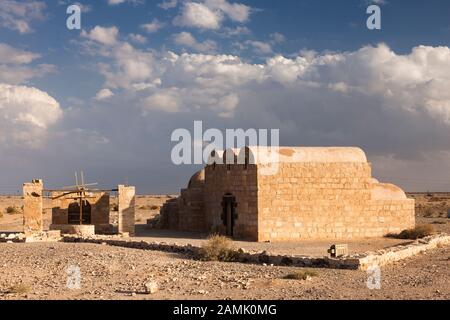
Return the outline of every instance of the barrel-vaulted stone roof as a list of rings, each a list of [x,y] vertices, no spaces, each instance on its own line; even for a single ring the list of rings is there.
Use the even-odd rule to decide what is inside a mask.
[[[214,156],[216,159],[219,157],[225,158],[227,154],[230,159],[229,153],[233,153],[238,160],[239,164],[245,163],[244,161],[245,157],[249,158],[251,164],[287,163],[367,163],[368,161],[366,155],[362,149],[355,147],[246,147],[239,150],[235,149],[229,149],[224,152],[224,151],[217,150],[210,158],[209,164],[214,163]]]

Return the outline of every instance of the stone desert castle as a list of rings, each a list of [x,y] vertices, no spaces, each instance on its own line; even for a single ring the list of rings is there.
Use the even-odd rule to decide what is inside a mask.
[[[372,178],[371,165],[367,160],[365,153],[360,148],[300,148],[278,147],[276,160],[271,160],[260,156],[264,148],[249,147],[238,150],[228,150],[224,152],[214,152],[207,166],[192,177],[186,189],[181,190],[181,196],[165,204],[161,211],[161,222],[164,227],[175,230],[205,232],[217,232],[234,238],[255,241],[287,241],[307,239],[353,239],[369,237],[382,237],[389,233],[396,233],[415,226],[414,200],[408,199],[401,189],[391,184],[383,184]],[[222,156],[225,161],[216,161]],[[244,157],[246,161],[235,161]]]

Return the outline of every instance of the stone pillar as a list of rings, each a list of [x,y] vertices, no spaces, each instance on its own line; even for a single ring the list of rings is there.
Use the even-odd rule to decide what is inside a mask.
[[[130,236],[134,236],[135,232],[135,187],[120,185],[118,187],[118,233],[129,233]]]
[[[34,180],[30,183],[23,183],[23,195],[24,199],[23,204],[23,225],[25,234],[32,234],[38,232],[43,232],[43,180]]]

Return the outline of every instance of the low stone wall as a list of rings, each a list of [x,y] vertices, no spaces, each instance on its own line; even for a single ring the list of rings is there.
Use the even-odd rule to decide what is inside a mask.
[[[0,236],[0,243],[16,243],[25,242],[26,238],[25,234],[21,233],[1,233]]]
[[[450,245],[450,236],[446,234],[441,234],[436,236],[432,236],[422,239],[416,241],[408,245],[399,246],[395,247],[385,250],[380,250],[374,253],[368,253],[366,256],[359,259],[359,269],[365,270],[369,267],[375,265],[381,266],[405,259],[429,250],[435,249],[439,247],[444,246]]]
[[[50,226],[50,230],[59,230],[62,234],[66,234],[82,236],[87,237],[95,235],[95,225],[70,225],[66,224],[60,225],[53,224],[51,225]]]
[[[284,266],[291,266],[317,268],[326,268],[360,270],[365,270],[369,267],[374,265],[381,266],[411,257],[425,251],[450,244],[450,236],[446,234],[441,234],[414,241],[409,244],[396,246],[386,249],[338,258],[331,258],[327,257],[319,258],[305,256],[287,255],[275,255],[264,252],[239,249],[237,261],[241,263],[262,264]],[[104,244],[109,245],[136,249],[188,254],[194,256],[196,256],[200,247],[189,245],[172,244],[144,241],[137,241],[116,237],[107,237],[101,236],[87,237],[83,237],[67,235],[63,237],[63,242]]]
[[[0,234],[0,243],[24,243],[47,242],[57,242],[61,241],[61,231],[51,231],[37,232],[32,234],[16,233],[10,233],[8,234],[4,233]]]
[[[120,236],[101,236],[97,235],[90,237],[82,237],[75,235],[64,235],[62,239],[63,242],[72,243],[84,243],[103,244],[120,247],[135,249],[166,252],[173,253],[180,253],[195,254],[199,248],[188,244],[189,245],[170,244],[162,242],[160,243],[156,242],[140,241],[131,240],[128,238]]]
[[[336,258],[325,257],[321,258],[293,255],[278,255],[270,254],[264,251],[250,251],[242,249],[238,249],[237,262],[241,263],[260,264],[283,266],[294,266],[298,267],[364,270],[372,266],[381,266],[412,257],[423,252],[443,246],[450,245],[450,235],[446,234],[439,234],[405,244],[396,246],[387,249]],[[59,231],[47,231],[49,232],[37,233],[31,237],[27,237],[23,234],[0,234],[0,242],[55,242],[60,241],[70,243],[85,243],[102,244],[120,247],[135,249],[187,254],[193,257],[197,256],[200,247],[189,245],[191,244],[182,245],[175,243],[171,244],[162,242],[138,241],[122,236],[103,236],[93,235],[89,236],[71,235],[61,235]]]

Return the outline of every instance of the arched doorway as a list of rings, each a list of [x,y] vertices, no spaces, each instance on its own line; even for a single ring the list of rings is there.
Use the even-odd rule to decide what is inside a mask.
[[[238,217],[236,207],[237,209],[237,206],[236,197],[231,194],[226,194],[223,198],[222,205],[223,209],[222,218],[223,223],[226,228],[226,235],[230,237],[234,237],[234,229],[236,221]]]
[[[82,212],[82,221],[80,224],[80,203],[78,202],[74,202],[69,205],[68,210],[68,224],[78,224],[76,225],[83,224],[91,224],[91,207],[90,203],[86,200],[81,201],[83,205]]]

